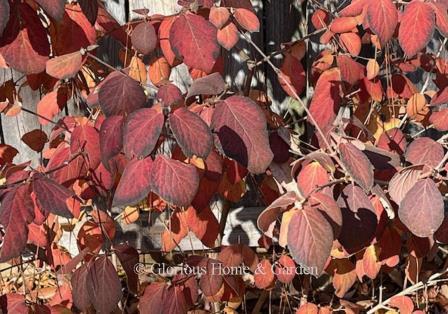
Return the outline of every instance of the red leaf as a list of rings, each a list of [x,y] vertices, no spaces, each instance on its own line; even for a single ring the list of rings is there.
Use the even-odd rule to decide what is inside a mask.
[[[224,91],[225,87],[225,83],[221,75],[221,74],[215,72],[211,74],[201,78],[194,80],[188,91],[186,98],[187,99],[193,96],[202,95],[219,95]]]
[[[174,51],[178,57],[182,57],[185,64],[190,67],[210,73],[212,70],[219,53],[219,46],[216,39],[217,29],[209,22],[202,17],[202,16],[189,13],[186,13],[179,16],[174,22],[170,31],[170,42]]]
[[[419,237],[429,237],[433,235],[442,224],[444,217],[444,202],[441,194],[433,180],[429,178],[418,181],[406,194],[403,200],[401,201],[398,213],[400,219],[407,228],[414,234]]]
[[[49,50],[46,54],[47,38],[37,39],[32,43],[29,30],[26,28],[21,30],[14,41],[7,45],[0,48],[0,52],[9,66],[20,72],[27,74],[39,73],[45,70],[46,63],[48,59]],[[35,42],[40,42],[39,46],[33,46]]]
[[[290,90],[290,88],[286,82],[288,82],[290,86],[294,87],[294,91],[297,95],[301,94],[306,84],[305,79],[305,72],[301,63],[298,59],[294,57],[290,54],[286,54],[282,65],[281,70],[284,75],[283,77],[279,79],[280,84],[284,91],[291,97],[295,98],[293,91]]]
[[[411,298],[407,296],[395,296],[391,298],[391,299],[388,303],[389,306],[395,307],[399,309],[400,313],[412,313],[414,309],[414,304]]]
[[[336,33],[342,33],[351,32],[357,26],[358,22],[358,20],[354,17],[338,17],[333,20],[330,26],[330,28],[331,32]]]
[[[405,155],[406,160],[411,163],[415,165],[427,165],[433,168],[437,166],[444,156],[444,151],[443,146],[435,141],[428,137],[421,137],[414,140],[407,148]]]
[[[361,152],[358,148],[351,143],[341,143],[339,146],[341,156],[341,160],[346,167],[350,175],[366,192],[370,191],[373,186],[374,182],[374,168],[373,166],[365,154]]]
[[[67,204],[67,200],[72,197],[74,193],[65,187],[46,177],[40,174],[37,174],[33,176],[32,188],[35,193],[37,203],[41,210],[46,213],[51,213],[62,216],[68,218],[72,218],[73,216]]]
[[[340,11],[339,14],[341,16],[356,16],[360,15],[365,7],[366,7],[368,0],[353,0],[350,4]]]
[[[115,268],[107,256],[100,256],[89,266],[89,270],[87,282],[87,289],[89,296],[91,302],[99,313],[110,313],[117,308],[119,302],[122,296],[120,279]]]
[[[96,31],[84,14],[81,10],[79,4],[67,4],[63,20],[59,23],[54,23],[55,30],[55,34],[52,38],[52,45],[56,55],[62,55],[74,52],[92,45],[96,42]]]
[[[209,154],[213,145],[213,138],[210,130],[207,124],[196,114],[184,108],[180,108],[169,116],[170,126],[174,136],[186,157],[191,157],[194,155],[205,159]]]
[[[65,1],[63,0],[36,0],[39,4],[44,10],[47,13],[53,18],[58,21],[61,20],[64,14],[65,10]]]
[[[186,216],[184,212],[180,210],[176,210],[171,216],[168,225],[168,229],[164,230],[161,236],[162,248],[162,252],[169,252],[173,250],[178,247],[179,243],[187,236],[189,231],[186,219]]]
[[[6,26],[9,20],[10,14],[10,8],[8,0],[0,0],[0,37],[1,37]]]
[[[132,292],[136,294],[138,293],[138,284],[139,282],[138,275],[135,270],[136,266],[139,262],[139,254],[137,250],[133,247],[132,247],[127,244],[120,244],[114,246],[115,252],[126,274],[127,278],[127,283],[128,289]]]
[[[365,67],[359,63],[355,61],[350,57],[345,55],[338,55],[336,58],[338,66],[339,66],[342,80],[352,85],[357,84],[360,80],[364,78]]]
[[[47,165],[46,170],[51,172],[50,177],[59,183],[65,183],[69,182],[71,183],[76,179],[84,177],[87,173],[88,169],[87,164],[83,156],[79,155],[75,159],[71,159],[70,154],[70,148],[63,145],[60,145],[56,150],[52,157]],[[66,164],[66,166],[62,167],[62,164]]]
[[[67,100],[67,96],[64,89],[60,88],[59,89],[51,92],[47,94],[41,99],[37,105],[37,114],[39,115],[38,120],[41,125],[46,125],[60,112],[62,107],[66,104]]]
[[[265,289],[269,287],[273,284],[274,280],[274,274],[272,265],[268,259],[264,259],[260,261],[260,263],[256,266],[256,270],[254,272],[254,276],[255,286],[260,289]]]
[[[199,183],[199,177],[196,169],[194,166],[174,160],[162,155],[158,155],[155,160],[151,174],[151,185],[152,191],[168,202],[180,206],[186,206],[190,205],[198,189]]]
[[[324,217],[316,208],[306,207],[304,209],[294,213],[289,223],[287,239],[289,249],[295,261],[305,267],[309,267],[312,274],[316,276],[321,274],[329,256],[331,251],[333,240],[333,232],[331,226]]]
[[[115,192],[113,202],[114,206],[118,206],[131,205],[137,203],[148,195],[150,191],[150,180],[153,164],[151,157],[143,159],[135,159],[128,162]]]
[[[162,130],[164,123],[164,116],[162,111],[152,108],[143,108],[131,113],[127,118],[123,132],[123,141],[124,151],[127,157],[130,159],[134,157],[144,157],[149,155],[154,150]]]
[[[48,142],[48,138],[45,132],[44,132],[39,129],[35,129],[27,133],[22,136],[21,140],[25,143],[32,149],[37,152],[41,152],[42,151],[44,147],[46,142]]]
[[[178,62],[178,61],[174,52],[173,51],[170,41],[170,34],[172,26],[176,19],[175,17],[165,17],[162,21],[159,27],[159,33],[160,47],[163,53],[163,54],[170,65],[171,66],[175,66]]]
[[[156,48],[157,44],[157,37],[154,26],[148,22],[142,22],[136,26],[132,33],[131,40],[133,47],[139,52],[145,55],[149,54]]]
[[[2,199],[0,210],[0,225],[2,225],[5,231],[5,235],[3,237],[0,255],[0,262],[6,262],[12,258],[20,256],[21,253],[25,247],[28,236],[28,229],[27,225],[33,221],[34,217],[34,204],[31,198],[28,184],[22,184],[7,192]]]
[[[159,313],[163,313],[166,308],[166,298],[168,287],[165,283],[157,282],[153,282],[145,288],[143,295],[140,298],[138,307],[141,314],[146,314]]]
[[[101,159],[106,169],[110,169],[109,160],[115,156],[121,151],[123,144],[123,123],[124,119],[123,116],[111,116],[106,118],[102,124],[100,130],[100,145]]]
[[[296,274],[296,266],[294,262],[290,257],[286,255],[282,255],[279,259],[274,265],[276,266],[275,269],[275,273],[279,281],[286,284],[291,283]]]
[[[334,199],[326,194],[321,192],[317,193],[314,193],[310,196],[309,201],[311,206],[315,207],[322,212],[326,219],[328,216],[330,224],[335,224],[341,228],[343,222],[342,217],[341,211],[338,205]]]
[[[88,161],[90,169],[95,169],[99,164],[101,160],[100,151],[100,138],[99,133],[94,127],[87,125],[81,125],[76,127],[73,131],[71,135],[71,139],[70,148],[72,154],[80,152],[84,152],[84,157]]]
[[[15,3],[11,8],[11,16],[9,21],[0,40],[0,53],[8,65],[20,72],[27,74],[39,73],[43,71],[50,52],[50,50],[47,33],[35,11],[27,3]]]
[[[233,15],[235,19],[242,28],[250,32],[258,32],[260,28],[260,23],[258,18],[256,14],[251,10],[246,9],[242,8],[235,8],[234,11]]]
[[[433,124],[435,128],[439,131],[448,131],[448,109],[443,109],[440,111],[436,111],[431,113],[429,120],[430,123]]]
[[[361,39],[358,34],[350,32],[348,33],[344,33],[339,36],[341,44],[345,50],[351,54],[351,55],[356,56],[360,54],[361,48],[362,42],[361,44]]]
[[[342,213],[342,218],[343,224],[338,239],[346,251],[351,254],[363,249],[370,244],[375,235],[377,224],[377,215],[370,200],[362,189],[354,184],[346,186],[337,201]]]
[[[98,95],[99,103],[106,116],[114,115],[118,115],[123,113],[128,114],[138,109],[143,107],[146,101],[146,97],[144,92],[138,82],[120,72],[117,71],[112,73],[102,82]]]
[[[4,313],[10,313],[25,314],[30,312],[31,308],[27,306],[24,296],[16,293],[9,293],[2,295],[0,298],[0,310]],[[43,314],[46,311],[42,311]]]
[[[272,238],[272,232],[271,227],[273,223],[275,223],[280,214],[285,211],[293,204],[299,199],[295,192],[289,191],[281,196],[277,199],[262,212],[259,216],[257,220],[257,225],[260,230],[265,233],[269,235],[269,230]]]
[[[395,174],[392,178],[389,183],[389,187],[388,188],[390,197],[396,204],[400,204],[403,199],[407,193],[415,184],[418,180],[421,174],[422,174],[422,170],[423,166],[411,166],[401,170]]]
[[[183,104],[184,100],[182,93],[178,87],[175,85],[170,83],[168,84],[162,85],[159,89],[156,96],[156,99],[161,102],[162,105],[166,107],[172,106],[176,106],[182,104]]]
[[[441,34],[446,37],[448,36],[448,15],[447,13],[448,7],[447,5],[443,3],[429,2],[429,3],[433,10],[435,14],[436,24],[436,26]]]
[[[412,57],[425,47],[431,39],[434,30],[435,22],[435,14],[428,3],[417,1],[413,1],[406,5],[401,18],[398,37],[400,45],[408,57]]]
[[[446,87],[443,89],[435,94],[431,100],[431,106],[440,105],[448,102],[448,87]]]
[[[217,40],[219,44],[227,50],[230,50],[238,43],[239,39],[239,35],[238,30],[234,23],[228,23],[227,25],[217,31]]]
[[[305,303],[298,308],[295,314],[318,314],[319,312],[318,306],[312,303]]]
[[[213,6],[210,10],[209,16],[209,20],[217,29],[221,29],[228,21],[230,17],[230,13],[228,9],[224,7],[219,7]]]
[[[378,141],[377,146],[390,152],[395,152],[402,155],[406,149],[407,145],[406,138],[402,131],[398,128],[392,128],[382,133]]]
[[[259,262],[258,257],[252,249],[246,245],[242,244],[234,244],[223,248],[219,254],[218,259],[227,267],[235,267],[239,266],[243,264],[248,267],[253,271],[255,271],[257,266]]]
[[[200,211],[198,211],[191,206],[185,211],[185,216],[188,227],[204,245],[211,248],[215,246],[215,242],[219,234],[219,229],[220,229],[218,221],[209,207],[205,208]]]
[[[380,40],[383,45],[389,41],[393,36],[396,27],[398,22],[398,13],[395,4],[390,0],[379,0],[377,1],[369,1],[367,7],[367,19],[370,29],[378,36]]]
[[[329,182],[330,178],[325,168],[321,166],[319,162],[312,162],[303,166],[297,177],[297,184],[300,191],[305,198],[310,194],[315,191],[316,188]]]
[[[340,88],[341,74],[338,68],[332,68],[322,73],[319,78],[316,85],[313,98],[312,98],[309,110],[318,125],[323,131],[325,135],[329,131],[337,113],[338,113],[341,100],[340,93]]]
[[[227,156],[236,160],[251,172],[256,174],[263,173],[270,164],[273,158],[273,154],[270,148],[266,124],[266,119],[262,111],[257,104],[247,97],[237,96],[232,96],[218,103],[213,114],[212,121],[212,127],[217,133],[221,145],[224,152]]]
[[[47,61],[46,66],[46,73],[56,78],[61,80],[65,79],[72,78],[77,75],[83,64],[83,58],[80,52],[77,51],[72,53],[63,55],[62,56],[58,56]]]
[[[90,301],[90,297],[87,288],[87,282],[89,273],[89,269],[87,264],[83,264],[74,272],[71,278],[72,291],[73,301],[77,308],[87,313],[87,311],[91,304]]]

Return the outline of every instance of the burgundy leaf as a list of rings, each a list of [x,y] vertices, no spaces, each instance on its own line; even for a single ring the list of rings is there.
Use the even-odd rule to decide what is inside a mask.
[[[78,51],[75,52],[56,57],[48,60],[46,64],[46,73],[56,78],[61,80],[75,77],[81,68],[83,64],[83,58],[80,52]]]
[[[264,173],[273,159],[273,154],[270,148],[265,116],[260,107],[249,98],[240,96],[232,96],[224,100],[219,102],[216,106],[212,119],[212,128],[218,133],[218,137],[223,150],[227,156],[236,160],[251,172],[257,174]]]
[[[127,277],[127,281],[128,289],[135,294],[139,293],[138,292],[138,284],[139,282],[138,275],[135,270],[136,265],[139,263],[139,254],[137,250],[133,247],[132,247],[127,244],[120,244],[114,246],[115,252],[125,272]]]
[[[207,124],[196,114],[184,108],[180,108],[170,115],[169,120],[170,126],[175,138],[186,157],[191,157],[194,155],[205,159],[209,154],[212,148],[213,142],[213,138],[210,130]]]
[[[131,205],[137,203],[147,196],[150,191],[150,181],[153,165],[151,157],[143,159],[135,159],[128,162],[115,192],[113,202],[114,206],[118,206]]]
[[[296,262],[311,269],[315,268],[317,272],[312,272],[313,275],[318,276],[323,270],[331,251],[333,240],[333,232],[331,226],[324,217],[316,208],[306,207],[304,209],[294,213],[289,223],[287,237],[288,247],[293,257]]]
[[[0,53],[8,65],[20,72],[27,74],[36,74],[44,71],[50,50],[47,33],[40,20],[33,9],[25,3],[16,4],[19,8],[18,12],[15,12],[15,16],[12,15],[4,31],[4,35],[0,39]],[[24,23],[26,27],[20,29],[18,23]],[[18,13],[23,20],[19,21]]]
[[[89,296],[91,302],[99,313],[110,313],[117,308],[119,302],[122,296],[121,284],[115,268],[107,256],[100,256],[89,266],[89,270],[87,282],[87,289]]]
[[[174,51],[179,58],[183,58],[184,63],[188,66],[195,69],[201,70],[207,73],[211,72],[219,53],[219,47],[216,36],[217,36],[217,30],[213,24],[203,18],[202,16],[189,13],[185,13],[180,15],[174,22],[170,31],[170,42]]]
[[[0,210],[0,225],[2,225],[5,231],[5,235],[3,237],[0,255],[0,262],[6,262],[12,258],[20,256],[21,253],[25,247],[28,236],[28,225],[34,220],[34,205],[31,197],[29,184],[22,184],[6,192],[2,200]]]
[[[389,187],[388,188],[390,197],[396,204],[400,204],[403,199],[407,193],[415,184],[418,180],[422,173],[423,166],[418,165],[416,166],[412,166],[404,168],[395,174],[392,178],[389,183]]]
[[[89,295],[87,287],[87,282],[89,273],[89,269],[87,264],[83,264],[74,272],[71,278],[72,291],[73,301],[76,307],[86,313],[91,304]]]
[[[444,156],[444,151],[443,146],[435,141],[428,137],[422,137],[414,140],[407,148],[405,155],[406,160],[411,163],[415,165],[427,165],[433,168],[437,166]]]
[[[374,182],[374,178],[373,173],[374,168],[373,166],[365,154],[361,152],[358,148],[351,143],[341,143],[339,147],[341,155],[341,160],[346,167],[350,175],[366,192],[370,191],[373,186]]]
[[[448,131],[448,109],[443,109],[440,111],[432,112],[429,119],[429,122],[434,125],[434,126],[438,131],[442,131],[443,132]]]
[[[377,216],[372,204],[368,197],[362,189],[354,184],[346,186],[337,201],[342,213],[342,227],[338,239],[346,251],[351,254],[356,252],[368,246],[374,238],[377,226]]]
[[[407,144],[406,138],[402,131],[398,128],[393,128],[383,132],[378,141],[377,146],[390,152],[395,152],[401,155],[406,150]]]
[[[417,1],[411,1],[405,8],[400,20],[400,24],[398,37],[400,45],[408,57],[412,57],[425,47],[429,42],[432,37],[435,25],[435,15],[431,7],[428,3]]]
[[[99,132],[94,127],[87,125],[81,125],[76,127],[73,131],[71,135],[71,140],[70,149],[73,154],[80,152],[84,152],[83,156],[88,161],[90,169],[94,169],[98,166],[101,161],[100,150],[100,139]]]
[[[154,149],[156,145],[164,124],[164,117],[163,112],[152,108],[144,108],[130,114],[127,119],[125,124],[123,133],[124,137],[124,151],[127,157],[130,159],[134,157],[144,157],[149,155]]]
[[[280,214],[285,211],[293,204],[299,199],[296,193],[292,191],[288,191],[288,192],[282,195],[268,206],[259,216],[257,220],[257,225],[260,230],[272,238],[272,224],[275,223]]]
[[[100,144],[101,158],[102,162],[106,169],[110,169],[109,160],[113,157],[117,155],[121,150],[123,145],[123,123],[124,119],[123,116],[110,116],[104,120],[101,126],[100,131]]]
[[[159,282],[153,282],[146,287],[143,294],[140,298],[138,308],[139,306],[139,312],[143,314],[164,313],[166,306],[165,301],[166,303],[166,298],[168,287],[165,283]]]
[[[48,137],[47,137],[46,133],[39,129],[35,129],[27,133],[22,136],[21,140],[25,143],[32,149],[37,152],[41,152],[48,141]]]
[[[116,71],[110,74],[101,84],[98,94],[99,103],[106,116],[123,114],[128,114],[144,106],[146,99],[145,93],[139,83],[121,72]]]
[[[67,204],[67,200],[73,196],[74,196],[74,193],[65,187],[54,181],[40,174],[35,174],[33,177],[32,188],[36,195],[37,204],[39,205],[40,209],[46,213],[51,213],[68,218],[72,218],[73,216]]]
[[[57,182],[62,184],[65,183],[71,183],[78,178],[82,178],[86,176],[88,171],[88,167],[85,159],[80,155],[73,159],[70,154],[70,148],[60,145],[56,150],[47,165],[46,170],[51,172],[49,176]],[[61,165],[66,164],[65,167]]]
[[[225,87],[225,83],[220,73],[213,73],[209,75],[195,80],[194,80],[188,91],[188,93],[186,97],[187,99],[193,96],[202,95],[219,95],[224,91]]]
[[[162,155],[158,155],[155,160],[151,173],[151,187],[152,191],[168,202],[178,206],[189,206],[197,192],[199,184],[199,177],[196,168],[189,164],[174,160]]]
[[[59,22],[62,18],[64,14],[65,10],[65,0],[36,0],[39,4],[44,10],[47,13],[53,18]]]
[[[322,73],[319,78],[316,85],[313,98],[312,98],[309,110],[311,115],[313,116],[317,125],[321,128],[325,135],[330,131],[333,122],[339,110],[341,99],[340,95],[341,73],[338,68],[332,68]]]
[[[367,18],[369,26],[375,34],[377,34],[380,39],[382,44],[386,43],[392,38],[395,31],[396,26],[398,23],[398,12],[394,3],[390,0],[379,0],[377,1],[369,1],[367,7]]]
[[[398,215],[403,224],[406,225],[413,234],[419,237],[429,237],[433,235],[442,224],[444,217],[444,204],[443,197],[433,180],[430,178],[426,178],[418,181],[406,194],[400,204]]]
[[[184,97],[183,99],[182,93],[176,85],[170,83],[168,84],[162,85],[159,89],[156,96],[156,99],[161,102],[163,106],[167,107],[175,105],[182,104],[184,101]]]
[[[145,55],[149,54],[156,48],[157,44],[157,37],[154,26],[148,22],[142,22],[136,26],[132,33],[131,40],[133,47],[139,52]]]

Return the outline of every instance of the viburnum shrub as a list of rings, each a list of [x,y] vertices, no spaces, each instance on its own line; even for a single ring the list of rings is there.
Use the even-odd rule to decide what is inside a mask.
[[[448,68],[446,49],[448,30],[448,0],[351,0],[338,4],[314,1],[301,4],[307,10],[310,34],[265,53],[252,39],[250,34],[263,28],[249,0],[179,0],[180,11],[168,17],[142,9],[134,11],[140,17],[120,26],[98,0],[0,0],[0,66],[3,76],[0,98],[2,120],[30,114],[43,126],[21,136],[21,140],[41,157],[20,164],[13,161],[21,152],[6,143],[1,144],[0,271],[0,305],[3,312],[18,313],[114,312],[171,313],[266,312],[327,313],[336,312],[359,313],[441,313],[447,311],[448,224],[444,203],[447,190]],[[166,212],[157,260],[163,262],[164,271],[144,262],[140,252],[117,236],[121,224],[138,223],[141,211]],[[261,235],[258,249],[239,242],[222,245],[228,212],[251,189],[265,206],[256,223]],[[251,88],[252,78],[262,65],[271,68],[284,92],[303,111],[303,120],[288,112],[279,116],[270,109],[272,101],[263,90]],[[252,51],[240,66],[247,78],[240,91],[224,83],[224,53],[240,53],[239,40],[251,45]],[[118,66],[111,66],[99,52],[111,38],[120,44]],[[174,67],[184,68],[193,81],[185,93],[169,78]],[[75,257],[60,244],[62,233],[74,231],[79,252]],[[182,250],[178,243],[194,234],[203,244],[204,250]],[[25,89],[39,91],[42,96],[36,108],[22,98]],[[219,204],[219,211],[212,211],[212,204]]]

